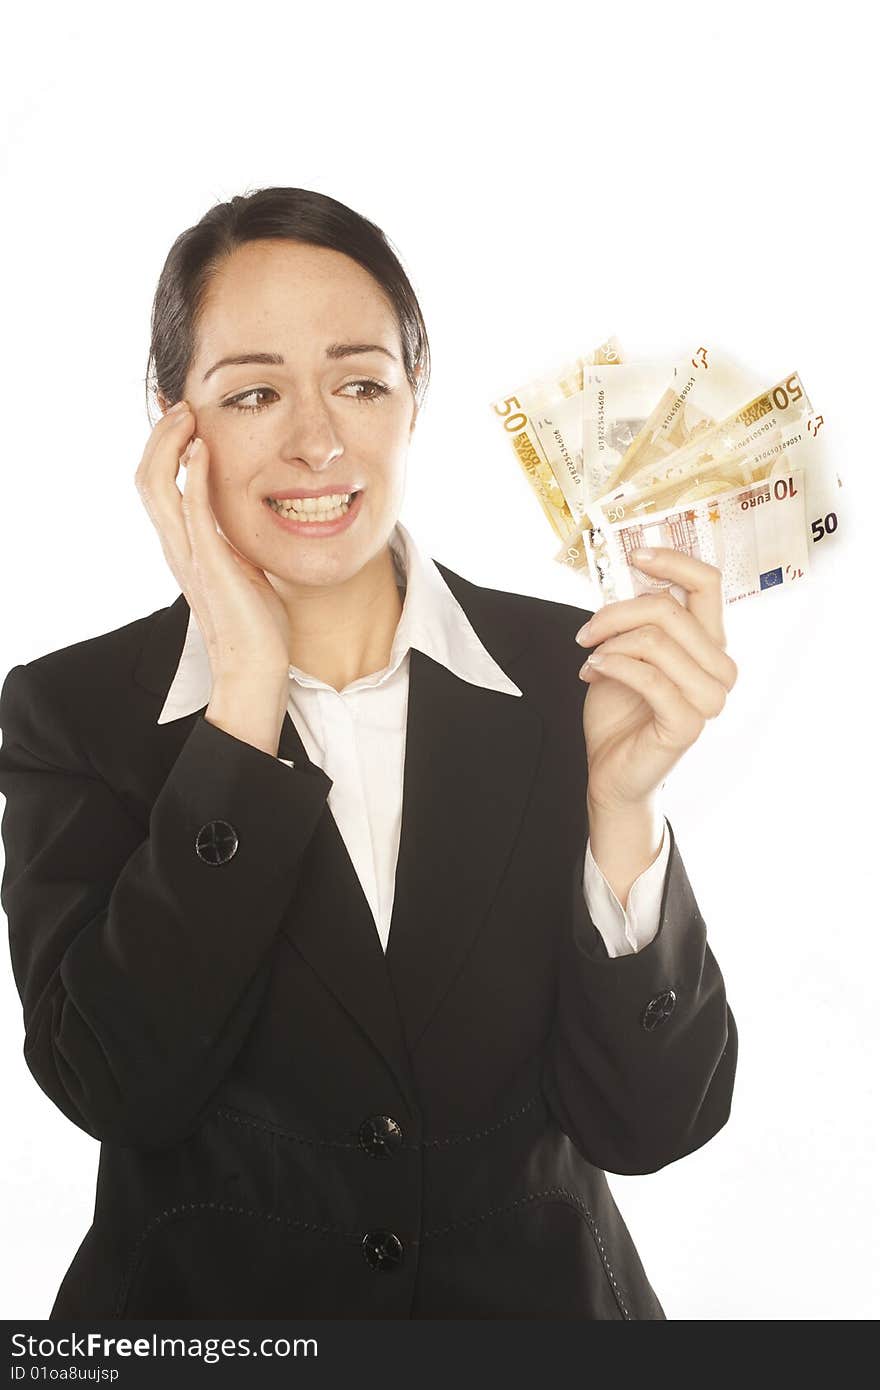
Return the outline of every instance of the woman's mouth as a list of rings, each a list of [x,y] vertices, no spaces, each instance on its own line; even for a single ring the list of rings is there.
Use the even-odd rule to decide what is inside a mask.
[[[287,498],[279,500],[269,497],[263,499],[273,515],[286,530],[299,534],[309,534],[319,536],[332,535],[348,527],[358,513],[363,489],[350,493],[325,494],[319,497]]]

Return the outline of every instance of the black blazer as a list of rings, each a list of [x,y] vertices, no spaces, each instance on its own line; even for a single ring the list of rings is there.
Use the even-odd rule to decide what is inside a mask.
[[[417,650],[412,651],[401,840],[387,956],[326,798],[332,782],[309,758],[287,713],[277,759],[207,722],[203,710],[160,726],[156,721],[179,659],[188,617],[186,597],[120,628],[11,668],[0,692],[0,791],[5,795],[2,905],[9,919],[13,971],[23,1003],[25,1061],[41,1087],[70,1120],[101,1142],[94,1220],[62,1281],[50,1318],[482,1318],[665,1319],[602,1172],[648,1174],[703,1146],[728,1120],[736,1065],[737,1029],[673,835],[658,936],[640,953],[610,960],[582,896],[587,780],[577,607],[474,585],[441,565],[440,572],[492,655],[523,691],[521,699],[468,684]]]

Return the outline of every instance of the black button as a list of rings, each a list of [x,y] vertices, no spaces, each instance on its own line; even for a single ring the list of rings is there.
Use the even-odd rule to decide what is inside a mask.
[[[650,1032],[670,1017],[674,1010],[676,1002],[676,996],[674,990],[666,990],[651,999],[645,1008],[642,1015],[642,1027]]]
[[[198,832],[195,842],[196,851],[201,859],[208,864],[216,865],[224,863],[231,859],[236,852],[239,844],[238,834],[233,826],[225,820],[217,819],[204,824]]]
[[[388,1271],[396,1268],[402,1258],[403,1248],[401,1241],[393,1232],[381,1229],[368,1232],[363,1238],[362,1247],[364,1255],[371,1268],[377,1271]]]
[[[389,1157],[398,1149],[402,1141],[402,1132],[400,1127],[392,1117],[385,1115],[374,1115],[365,1120],[359,1128],[358,1135],[360,1145],[369,1156],[378,1158]]]

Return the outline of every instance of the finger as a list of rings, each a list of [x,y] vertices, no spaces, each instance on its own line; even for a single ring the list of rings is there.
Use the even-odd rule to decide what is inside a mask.
[[[595,646],[623,633],[653,626],[663,631],[729,693],[738,678],[738,668],[732,658],[714,641],[704,625],[692,611],[681,604],[668,593],[643,594],[637,598],[610,602],[597,611],[588,625],[588,631],[581,629],[575,638],[583,645]]]
[[[662,629],[652,624],[648,624],[607,640],[596,649],[602,654],[618,653],[655,666],[665,674],[679,689],[687,702],[697,710],[705,720],[717,717],[725,707],[727,692],[723,684],[706,670],[677,642]],[[584,676],[594,668],[588,661],[579,673]]]
[[[210,504],[209,487],[209,452],[203,440],[197,436],[192,442],[188,459],[186,488],[182,498],[182,515],[187,532],[193,567],[200,576],[204,576],[208,583],[224,575],[237,574],[238,570],[229,544],[220,533]]]
[[[686,608],[704,627],[712,639],[724,650],[726,644],[723,617],[722,573],[720,569],[674,547],[652,547],[653,557],[649,559],[638,558],[644,552],[631,552],[630,558],[637,567],[652,577],[667,578],[684,590],[686,595]]]
[[[183,452],[195,426],[194,416],[188,408],[176,413],[169,412],[154,426],[135,475],[135,483],[145,508],[160,537],[166,557],[179,580],[183,580],[190,563],[190,547],[181,505],[181,495],[176,483]]]
[[[673,680],[657,667],[618,652],[608,652],[599,668],[587,667],[590,672],[595,670],[597,679],[614,679],[636,691],[652,709],[658,738],[666,747],[682,750],[694,743],[704,728],[705,720],[697,709],[689,703]]]
[[[149,485],[153,478],[157,463],[161,466],[164,459],[167,463],[170,440],[177,444],[175,457],[179,458],[195,426],[195,417],[186,402],[181,401],[162,416],[154,425],[147,440],[135,477],[135,482],[139,489]]]

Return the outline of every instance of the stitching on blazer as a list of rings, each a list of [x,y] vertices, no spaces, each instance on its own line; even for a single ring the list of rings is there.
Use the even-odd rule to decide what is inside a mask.
[[[278,1128],[268,1122],[227,1107],[219,1107],[216,1112],[219,1117],[241,1125],[247,1126],[273,1134],[278,1138],[318,1148],[333,1148],[352,1149],[360,1147],[358,1140],[342,1139],[317,1139]],[[531,1109],[542,1097],[540,1091],[517,1109],[493,1124],[478,1130],[434,1138],[427,1138],[415,1143],[402,1143],[401,1148],[413,1150],[467,1143],[483,1138],[508,1125]]]
[[[144,1244],[159,1226],[173,1217],[208,1210],[236,1214],[284,1225],[289,1228],[321,1234],[341,1235],[348,1243],[361,1244],[363,1232],[332,1226],[324,1226],[275,1213],[269,1213],[221,1202],[207,1201],[179,1204],[165,1210],[153,1218],[142,1231],[135,1245],[120,1283],[114,1310],[114,1317],[122,1317]],[[535,1202],[558,1199],[575,1208],[587,1223],[592,1234],[613,1294],[624,1320],[632,1320],[608,1259],[595,1219],[579,1197],[566,1188],[554,1187],[530,1194],[511,1203],[423,1233],[421,1238],[409,1242],[415,1247],[429,1239],[440,1237],[458,1229],[475,1225],[490,1218]]]
[[[204,1201],[178,1204],[163,1211],[151,1219],[138,1237],[121,1280],[116,1302],[114,1316],[122,1316],[132,1281],[137,1270],[143,1245],[159,1226],[171,1218],[177,1216],[189,1215],[198,1211],[211,1210],[257,1218],[264,1221],[271,1221],[292,1228],[324,1235],[329,1234],[342,1235],[348,1242],[360,1244],[363,1239],[363,1232],[339,1227],[320,1225],[275,1213],[261,1211],[216,1201]]]
[[[506,1126],[532,1108],[541,1098],[540,1091],[527,1101],[519,1108],[494,1124],[479,1130],[454,1134],[450,1136],[425,1139],[422,1143],[422,1147],[436,1147],[464,1143],[468,1143],[486,1136]]]
[[[578,1195],[563,1187],[552,1187],[539,1192],[528,1194],[505,1206],[500,1207],[451,1223],[447,1226],[423,1232],[422,1241],[443,1236],[453,1231],[475,1225],[497,1215],[503,1214],[530,1203],[558,1199],[574,1207],[587,1223],[593,1236],[614,1296],[624,1320],[632,1320],[608,1259],[595,1219]]]
[[[216,1112],[217,1116],[236,1124],[270,1134],[277,1138],[317,1148],[353,1149],[359,1147],[357,1143],[351,1140],[335,1139],[317,1139],[281,1129],[264,1120],[221,1106]]]

